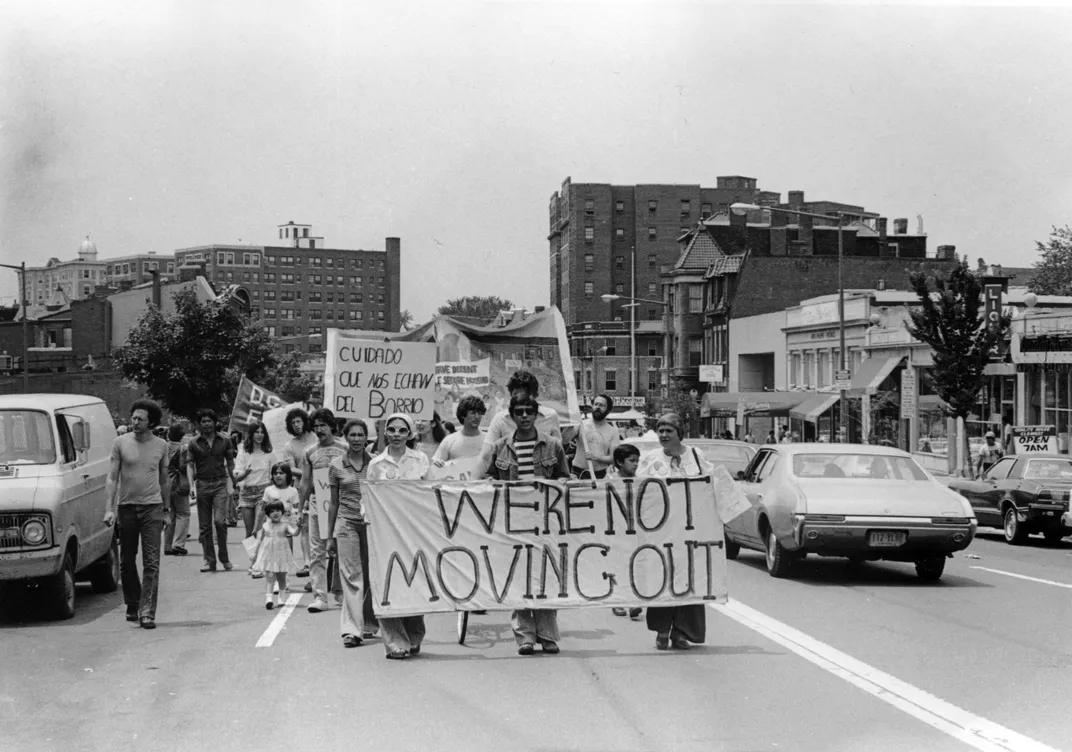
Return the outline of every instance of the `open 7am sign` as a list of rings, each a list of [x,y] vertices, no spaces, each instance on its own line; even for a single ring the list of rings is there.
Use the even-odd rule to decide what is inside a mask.
[[[1036,425],[1034,426],[1013,426],[1013,436],[1014,450],[1016,454],[1041,453],[1056,453],[1058,449],[1055,425]]]

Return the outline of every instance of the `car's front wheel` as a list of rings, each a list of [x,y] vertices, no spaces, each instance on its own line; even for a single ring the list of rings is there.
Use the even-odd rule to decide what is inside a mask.
[[[1003,529],[1005,540],[1012,545],[1021,545],[1028,539],[1028,533],[1019,520],[1015,507],[1010,505],[1006,509],[1004,516]]]
[[[917,561],[915,565],[917,575],[921,580],[928,581],[938,581],[943,575],[946,560],[946,556],[935,556]]]
[[[793,561],[793,554],[780,544],[773,530],[768,530],[766,545],[766,562],[768,571],[771,576],[777,578],[787,577],[792,567]]]

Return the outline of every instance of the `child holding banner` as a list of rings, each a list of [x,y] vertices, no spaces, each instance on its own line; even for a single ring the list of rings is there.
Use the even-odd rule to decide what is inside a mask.
[[[387,447],[369,462],[367,477],[371,481],[422,480],[428,475],[430,464],[425,454],[406,445],[416,433],[414,421],[407,414],[395,413],[387,417],[384,425]],[[419,654],[426,629],[423,615],[379,619],[383,634],[387,660],[402,660]]]
[[[633,444],[620,444],[613,449],[613,465],[605,476],[609,479],[628,478],[635,478],[641,451]],[[617,616],[628,616],[632,619],[638,619],[644,609],[637,607],[627,610],[621,607],[612,607],[612,613]]]

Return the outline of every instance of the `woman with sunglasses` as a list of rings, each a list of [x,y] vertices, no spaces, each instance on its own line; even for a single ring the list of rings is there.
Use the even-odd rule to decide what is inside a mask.
[[[551,480],[570,477],[565,450],[559,440],[544,433],[536,428],[539,406],[534,397],[526,394],[512,397],[508,412],[517,427],[515,431],[495,443],[490,456],[485,454],[485,462],[490,462],[486,472],[493,478],[505,481],[531,481],[537,479]],[[511,619],[519,655],[532,655],[538,641],[544,653],[555,654],[560,652],[558,644],[560,637],[557,622],[557,611],[553,609],[525,609],[512,612]]]
[[[668,413],[661,416],[655,424],[661,447],[650,451],[643,456],[637,468],[636,477],[682,478],[709,475],[714,472],[714,466],[701,452],[683,444],[684,429],[681,418],[675,413]],[[703,643],[705,639],[705,607],[701,604],[665,607],[648,607],[645,620],[649,630],[656,632],[656,649],[663,650],[669,649],[688,650],[691,643]]]
[[[408,443],[416,436],[416,427],[409,415],[395,412],[386,419],[383,430],[387,444],[386,448],[368,463],[367,477],[368,481],[423,480],[429,472],[430,463],[426,454],[410,447]],[[379,619],[388,660],[402,660],[419,654],[426,629],[423,615]]]

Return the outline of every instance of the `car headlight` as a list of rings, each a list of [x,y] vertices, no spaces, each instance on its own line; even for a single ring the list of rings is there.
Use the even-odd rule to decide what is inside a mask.
[[[43,544],[47,537],[47,530],[43,522],[38,519],[31,519],[24,523],[22,527],[22,537],[25,544],[33,546]]]

